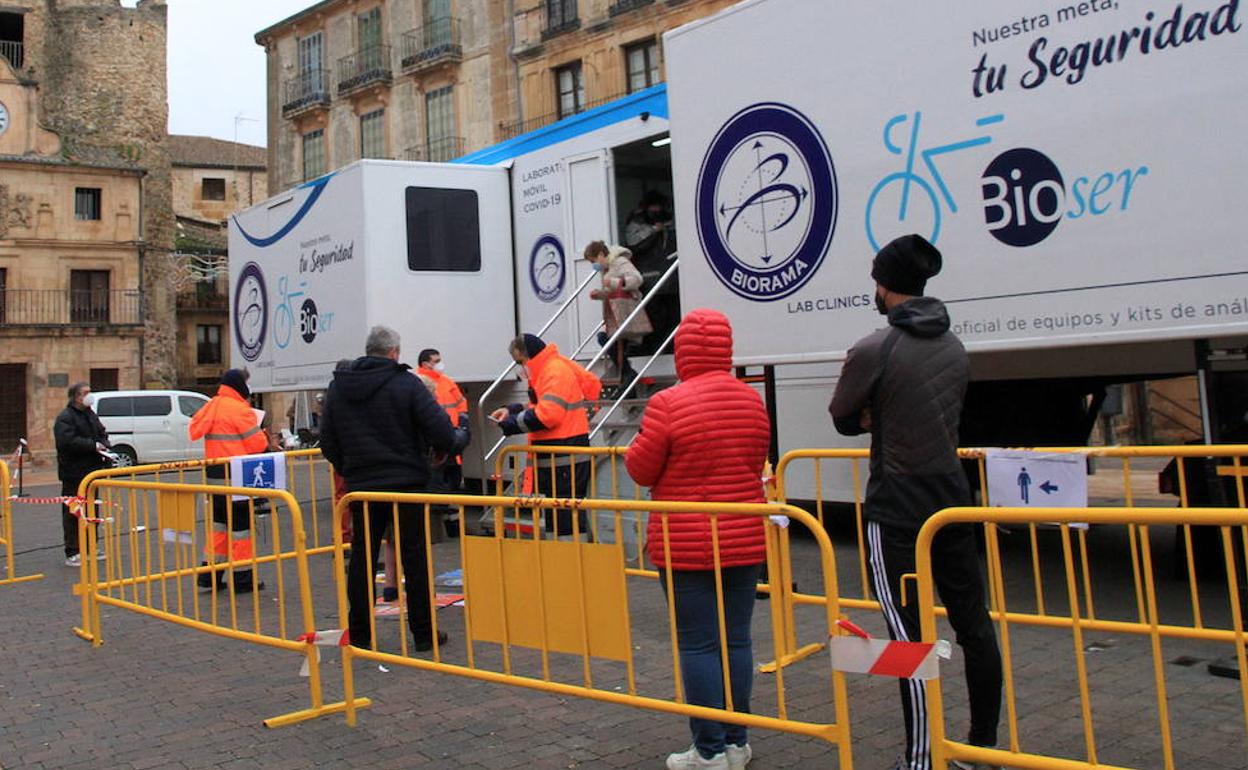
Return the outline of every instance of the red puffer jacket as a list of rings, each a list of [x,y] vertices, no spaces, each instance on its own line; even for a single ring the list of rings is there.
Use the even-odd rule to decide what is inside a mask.
[[[645,410],[640,433],[626,455],[626,467],[637,484],[651,487],[653,500],[760,503],[765,500],[761,477],[769,446],[770,424],[759,394],[732,376],[732,330],[728,319],[716,310],[698,309],[685,316],[675,338],[677,372],[681,383],[652,397]],[[705,514],[668,514],[668,528],[673,570],[713,570],[711,519]],[[766,560],[762,517],[720,516],[717,523],[722,567],[754,565]],[[651,561],[662,569],[665,564],[661,515],[650,515],[646,543]]]

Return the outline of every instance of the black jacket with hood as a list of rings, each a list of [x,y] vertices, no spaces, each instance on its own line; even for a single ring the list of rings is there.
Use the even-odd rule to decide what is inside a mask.
[[[943,302],[931,297],[917,297],[892,308],[888,314],[889,326],[861,339],[849,352],[829,408],[837,430],[844,435],[864,434],[863,415],[868,415],[871,436],[870,473],[865,502],[866,519],[888,526],[917,531],[931,514],[944,508],[969,504],[969,488],[957,456],[958,430],[969,374],[968,358],[962,344],[949,329],[950,321]]]
[[[429,457],[431,448],[449,454],[458,454],[468,442],[468,432],[452,426],[447,415],[420,379],[412,374],[409,367],[386,358],[366,356],[355,360],[348,369],[336,371],[325,400],[321,418],[320,446],[324,455],[344,478],[350,491],[421,491],[427,487],[431,475]]]
[[[97,451],[97,443],[109,448],[110,444],[107,431],[92,408],[79,409],[71,403],[56,418],[53,431],[57,450],[58,478],[63,482],[77,484],[93,471],[109,467],[109,462]]]

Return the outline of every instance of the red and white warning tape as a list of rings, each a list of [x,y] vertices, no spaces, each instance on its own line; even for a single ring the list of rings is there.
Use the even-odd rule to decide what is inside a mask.
[[[83,512],[87,504],[86,499],[78,496],[34,497],[19,497],[15,495],[9,497],[10,502],[36,505],[67,504],[72,515],[82,518],[89,523],[111,523],[115,520],[111,517],[100,518],[85,516]],[[114,507],[119,507],[117,503],[111,503],[97,499],[94,503],[98,506],[108,505]]]
[[[344,647],[350,644],[348,630],[332,630],[308,632],[298,637],[297,640],[315,646],[316,660],[320,662],[320,647]],[[310,675],[310,666],[309,659],[305,657],[299,674],[302,678]]]
[[[939,658],[950,658],[950,648],[948,642],[943,640],[936,643],[907,642],[873,638],[864,630],[852,622],[843,619],[837,621],[837,625],[853,635],[847,636],[834,636],[828,641],[833,670],[923,680],[939,678]]]

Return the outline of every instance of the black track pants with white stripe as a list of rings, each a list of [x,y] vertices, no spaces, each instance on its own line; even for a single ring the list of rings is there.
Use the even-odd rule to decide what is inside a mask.
[[[994,627],[986,607],[984,585],[973,527],[966,525],[943,528],[933,542],[932,553],[936,589],[963,651],[971,715],[971,727],[967,742],[980,746],[995,746],[1001,705],[1002,665]],[[900,582],[903,575],[915,572],[915,532],[882,526],[869,521],[867,533],[869,560],[874,591],[879,599],[892,639],[915,642],[920,639],[918,604],[913,585],[908,587],[907,605],[902,607]],[[930,770],[930,738],[925,697],[925,683],[920,680],[899,679],[907,737],[906,759],[911,770]]]

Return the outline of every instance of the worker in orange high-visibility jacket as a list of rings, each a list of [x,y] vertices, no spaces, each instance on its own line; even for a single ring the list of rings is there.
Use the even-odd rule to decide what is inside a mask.
[[[560,354],[556,345],[547,344],[534,334],[524,334],[512,341],[510,351],[514,361],[525,368],[530,384],[530,403],[527,407],[517,403],[498,409],[491,415],[506,435],[529,434],[532,446],[589,447],[589,412],[601,395],[602,385],[597,377],[575,362]],[[590,475],[589,457],[585,455],[567,455],[536,453],[536,492],[547,497],[582,499],[586,496]],[[560,510],[556,513],[548,510],[545,514],[545,528],[548,533],[567,536],[574,533],[571,510]],[[578,517],[576,532],[587,533],[587,521],[583,510]]]
[[[452,425],[461,428],[467,428],[468,403],[464,393],[456,382],[445,373],[445,365],[439,350],[428,348],[420,351],[418,358],[418,374],[428,377],[434,384],[434,395],[438,405],[445,410]],[[440,477],[441,486],[440,491],[452,494],[461,492],[462,478],[462,455],[448,458],[440,470],[434,469],[435,478]]]
[[[244,370],[231,369],[224,373],[216,395],[193,416],[189,429],[190,440],[204,439],[205,458],[211,460],[264,452],[269,446],[269,440],[247,399],[251,395],[247,383],[248,373]],[[233,574],[233,587],[238,593],[264,589],[264,583],[255,580],[250,563],[254,554],[251,520],[252,507],[249,500],[234,501],[228,505],[226,495],[212,495],[213,535],[206,551],[213,562],[232,559],[235,563]],[[226,465],[218,464],[207,467],[208,478],[226,479]],[[206,571],[198,576],[197,583],[202,588],[212,588],[212,575]],[[226,585],[223,572],[216,572],[218,588]]]

